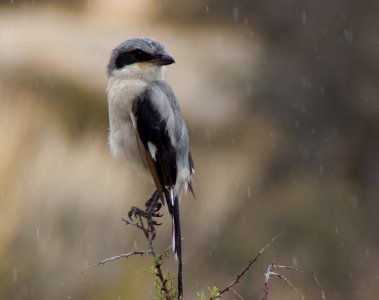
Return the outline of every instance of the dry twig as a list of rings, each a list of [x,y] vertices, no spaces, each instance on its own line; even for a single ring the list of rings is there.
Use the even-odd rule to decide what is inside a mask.
[[[315,274],[313,274],[314,279],[318,286],[320,290],[321,294],[321,298],[322,300],[326,300],[326,296],[324,290],[323,290],[319,281]]]
[[[82,274],[90,270],[91,269],[100,265],[104,265],[109,262],[123,258],[127,258],[131,256],[138,255],[142,256],[143,255],[147,254],[151,254],[151,250],[148,250],[144,251],[134,251],[127,253],[122,254],[108,258],[105,259],[89,267],[83,271],[82,270]]]
[[[249,261],[249,262],[243,270],[239,273],[237,275],[234,281],[229,284],[228,286],[221,290],[219,292],[216,296],[216,298],[221,298],[222,294],[223,294],[230,291],[235,285],[239,283],[240,280],[250,268],[258,259],[269,246],[277,239],[279,235],[277,235],[268,242],[258,253],[253,259]]]
[[[142,231],[144,235],[147,240],[149,246],[149,250],[141,251],[137,251],[137,250],[130,252],[107,258],[91,266],[82,272],[83,273],[87,272],[87,271],[100,265],[104,265],[109,262],[123,258],[127,258],[131,256],[140,255],[140,256],[148,254],[154,258],[154,272],[159,280],[164,300],[171,300],[170,292],[168,286],[168,279],[165,277],[161,268],[163,254],[157,255],[153,245],[153,241],[155,237],[155,230],[154,225],[160,225],[156,221],[151,218],[155,217],[160,215],[154,214],[149,219],[145,220],[139,215],[135,215],[137,220],[132,220],[129,212],[129,219],[122,219],[126,225],[131,225]]]
[[[152,219],[145,221],[149,224],[145,224],[142,217],[138,214],[138,221],[132,221],[129,215],[129,220],[122,218],[126,225],[130,225],[134,226],[143,232],[148,242],[150,250],[149,248],[148,252],[154,257],[154,269],[155,267],[154,273],[158,278],[160,282],[161,286],[161,291],[163,292],[163,296],[165,300],[169,300],[171,299],[169,290],[168,285],[168,281],[165,277],[161,268],[161,263],[163,254],[158,256],[153,246],[153,241],[155,237],[155,230],[154,225],[156,225]]]
[[[265,278],[264,285],[263,294],[264,292],[263,300],[268,300],[269,288],[269,279],[270,279],[272,275],[284,281],[298,293],[300,294],[302,300],[304,300],[304,297],[300,290],[286,277],[279,273],[271,270],[274,269],[285,269],[299,272],[303,271],[295,267],[281,265],[277,265],[276,262],[277,258],[275,258],[274,262],[269,265],[265,274],[264,273]]]

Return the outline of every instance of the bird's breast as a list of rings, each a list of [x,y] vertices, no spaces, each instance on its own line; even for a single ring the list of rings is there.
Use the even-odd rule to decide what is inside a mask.
[[[109,134],[109,143],[112,154],[113,157],[118,160],[125,160],[138,169],[144,169],[137,143],[135,131],[132,123],[130,114],[132,103],[144,89],[146,87],[146,83],[135,80],[124,80],[115,78],[109,80],[107,89],[108,95],[109,119],[110,123]]]

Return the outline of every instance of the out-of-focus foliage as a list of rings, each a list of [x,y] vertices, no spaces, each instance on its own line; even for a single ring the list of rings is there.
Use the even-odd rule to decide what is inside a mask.
[[[144,239],[120,221],[131,205],[142,205],[154,188],[135,175],[125,164],[112,161],[107,145],[106,65],[111,49],[126,38],[140,36],[153,37],[163,42],[178,63],[168,68],[167,78],[177,95],[190,130],[191,145],[196,167],[195,184],[197,200],[185,197],[182,202],[184,249],[184,285],[186,298],[191,299],[209,286],[223,287],[234,279],[235,274],[277,233],[282,234],[235,289],[247,299],[261,298],[264,279],[261,273],[278,256],[282,264],[298,266],[306,272],[288,276],[308,299],[320,299],[320,292],[311,273],[316,273],[329,299],[375,299],[378,292],[379,240],[376,233],[379,223],[378,187],[379,183],[379,73],[378,4],[373,1],[208,1],[101,1],[0,1],[0,256],[0,299],[152,299],[154,291],[152,275],[144,271],[151,263],[147,257],[133,257],[80,274],[86,267],[106,257],[146,247]],[[293,299],[299,296],[285,284],[271,282],[270,299]],[[164,218],[162,227],[158,229],[158,249],[166,249],[171,239],[169,219]],[[175,272],[174,263],[167,259],[167,267]]]

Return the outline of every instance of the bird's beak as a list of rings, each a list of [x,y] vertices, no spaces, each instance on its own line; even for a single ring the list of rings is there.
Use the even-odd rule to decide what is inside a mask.
[[[159,65],[169,65],[175,63],[175,61],[173,57],[167,54],[159,54],[152,60],[150,61],[154,64]]]

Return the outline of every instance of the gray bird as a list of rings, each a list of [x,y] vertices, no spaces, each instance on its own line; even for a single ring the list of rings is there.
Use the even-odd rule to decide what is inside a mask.
[[[155,40],[143,38],[125,40],[113,50],[107,67],[108,75],[108,83],[107,87],[110,127],[109,142],[113,158],[125,160],[137,169],[148,175],[154,182],[156,190],[152,197],[160,198],[163,204],[166,203],[173,222],[173,248],[179,263],[178,278],[179,299],[182,299],[182,277],[181,240],[179,209],[179,205],[182,192],[190,188],[192,194],[191,176],[194,172],[193,162],[189,149],[189,142],[187,130],[176,98],[170,86],[164,79],[165,66],[175,63],[173,57],[169,55],[164,46]]]

